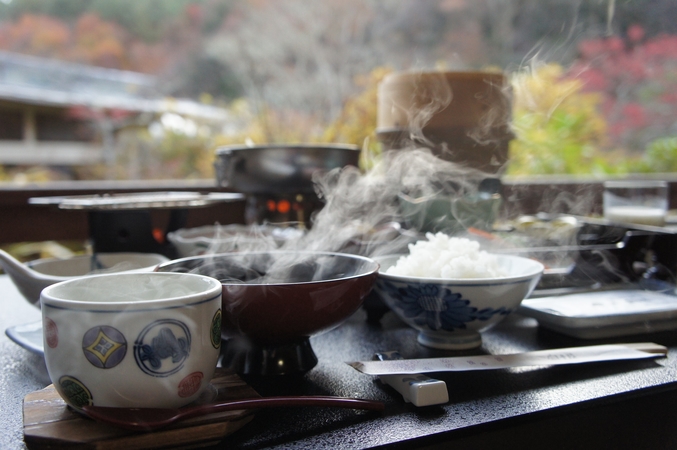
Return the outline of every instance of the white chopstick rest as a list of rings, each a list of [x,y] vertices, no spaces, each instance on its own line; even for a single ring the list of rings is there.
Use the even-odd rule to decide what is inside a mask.
[[[421,374],[416,375],[386,375],[379,377],[381,381],[392,387],[401,394],[406,402],[409,402],[418,407],[442,404],[447,403],[449,400],[446,384],[444,381],[433,379]]]
[[[415,374],[401,375],[398,374],[394,375],[385,375],[378,377],[382,382],[390,386],[402,395],[405,401],[419,407],[435,405],[447,403],[449,399],[447,387],[445,382],[440,380],[434,379],[422,374]],[[380,361],[398,359],[402,359],[401,355],[395,351],[376,353],[373,358]]]

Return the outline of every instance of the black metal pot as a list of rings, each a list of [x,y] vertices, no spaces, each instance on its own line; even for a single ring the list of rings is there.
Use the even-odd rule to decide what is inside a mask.
[[[227,187],[246,194],[293,193],[314,193],[312,177],[316,171],[327,171],[349,165],[358,166],[360,152],[358,146],[343,144],[270,144],[250,147],[244,146],[229,146],[221,147],[216,150],[217,159],[215,163],[215,168],[218,186]]]

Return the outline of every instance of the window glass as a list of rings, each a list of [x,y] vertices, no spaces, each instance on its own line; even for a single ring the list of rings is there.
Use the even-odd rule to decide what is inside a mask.
[[[93,141],[96,139],[87,123],[81,121],[77,121],[59,114],[38,113],[35,117],[36,128],[37,132],[36,137],[38,141],[63,141],[82,142]]]
[[[23,115],[20,110],[10,108],[6,110],[0,110],[0,140],[17,141],[23,139]]]
[[[677,3],[672,0],[329,0],[310,2],[303,0],[40,0],[7,0],[0,2],[0,100],[60,109],[60,116],[36,118],[36,135],[41,139],[91,141],[110,157],[71,168],[77,178],[97,177],[104,173],[120,178],[213,178],[214,149],[223,144],[286,142],[336,142],[360,145],[367,156],[376,157],[384,148],[378,129],[378,86],[387,75],[406,71],[480,71],[504,73],[510,87],[510,127],[509,158],[500,173],[517,176],[548,175],[588,175],[599,176],[677,172]],[[0,127],[5,139],[20,139],[19,122],[0,106],[0,116],[9,115]],[[2,168],[0,176],[7,181],[27,167]],[[114,165],[116,170],[97,170],[96,166]]]

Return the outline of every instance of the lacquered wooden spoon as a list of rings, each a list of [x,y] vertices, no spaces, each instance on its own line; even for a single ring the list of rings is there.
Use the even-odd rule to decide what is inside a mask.
[[[209,404],[185,407],[178,409],[150,408],[127,408],[92,406],[83,406],[83,412],[93,419],[127,429],[138,431],[150,431],[164,427],[181,420],[189,418],[213,413],[237,410],[277,407],[312,406],[381,411],[385,408],[383,402],[369,400],[328,396],[279,396],[277,397],[255,398],[232,400]]]

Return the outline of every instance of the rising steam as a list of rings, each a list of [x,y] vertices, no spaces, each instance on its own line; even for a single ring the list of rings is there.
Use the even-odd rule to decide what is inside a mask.
[[[334,268],[326,268],[320,261],[330,262],[332,258],[317,257],[318,252],[337,252],[371,256],[407,252],[407,245],[417,240],[420,236],[415,229],[402,230],[402,194],[409,194],[416,198],[441,198],[447,205],[442,215],[446,218],[458,199],[477,195],[477,181],[484,174],[436,157],[426,148],[386,151],[379,163],[365,174],[353,166],[315,174],[314,181],[318,195],[325,201],[324,207],[313,215],[311,228],[304,234],[286,240],[280,245],[268,240],[250,239],[251,248],[247,247],[247,239],[238,241],[239,258],[229,257],[226,265],[220,257],[205,257],[199,269],[200,273],[211,275],[227,283],[272,283],[319,280],[339,272]],[[261,254],[261,250],[280,250],[279,258],[270,258]],[[414,217],[404,218],[409,221],[427,212],[424,206],[410,213]]]
[[[474,195],[477,191],[477,179],[481,177],[481,173],[439,158],[427,148],[385,151],[382,160],[364,175],[356,168],[337,169],[326,174],[316,175],[314,179],[318,193],[326,202],[325,206],[314,215],[312,228],[298,244],[313,250],[338,251],[357,246],[358,252],[370,256],[406,250],[406,243],[411,242],[412,234],[392,233],[402,219],[403,195],[409,195],[414,198],[440,198],[448,201],[447,212],[452,210],[452,203],[460,197]],[[411,212],[411,216],[423,215],[427,213],[424,205]]]
[[[457,231],[477,225],[477,208],[485,208],[492,221],[498,205],[495,192],[480,192],[481,181],[492,176],[478,169],[454,162],[444,146],[438,147],[425,136],[425,126],[433,117],[452,103],[454,95],[443,72],[427,74],[425,83],[414,82],[412,95],[416,96],[415,106],[393,103],[393,107],[405,110],[409,142],[401,147],[384,151],[375,165],[366,173],[355,167],[338,168],[326,173],[314,173],[313,180],[317,195],[325,202],[324,206],[313,214],[310,229],[303,235],[284,240],[282,244],[266,239],[238,240],[237,250],[242,254],[241,268],[225,267],[211,269],[217,277],[228,282],[274,282],[297,279],[293,272],[301,267],[317,266],[314,254],[305,252],[337,252],[371,256],[407,252],[407,245],[419,240],[421,228],[430,227],[436,231],[448,228],[450,217]],[[498,113],[487,103],[481,122],[473,131],[477,137],[488,135],[484,130],[493,129],[496,121],[506,122],[505,113]],[[263,264],[258,256],[252,261],[246,253],[260,250],[280,250],[285,252],[278,261],[267,260]],[[252,233],[256,238],[256,226],[252,226]],[[497,107],[506,111],[505,103]],[[291,261],[292,254],[299,261]]]
[[[224,281],[265,283],[300,279],[293,271],[308,275],[307,267],[320,267],[315,262],[317,252],[341,252],[371,257],[396,253],[406,253],[408,245],[420,239],[422,231],[441,231],[458,236],[473,228],[490,230],[501,204],[500,188],[485,185],[487,180],[498,180],[496,173],[491,173],[454,161],[454,156],[445,145],[437,145],[425,136],[426,125],[435,115],[454,104],[455,95],[443,74],[439,73],[427,78],[425,85],[414,83],[414,94],[418,98],[415,108],[406,108],[404,103],[393,102],[393,108],[405,108],[409,140],[399,147],[383,151],[379,160],[366,173],[355,167],[346,167],[312,175],[316,193],[325,204],[320,210],[313,213],[310,229],[305,233],[279,242],[256,233],[257,226],[251,226],[254,239],[238,239],[236,250],[241,253],[241,269],[211,267],[216,276]],[[497,139],[497,128],[506,133],[500,139],[510,138],[511,90],[503,84],[487,86],[497,91],[487,98],[475,97],[482,105],[483,113],[475,125],[462,127],[470,138],[480,146]],[[278,260],[246,260],[248,252],[282,250],[285,256]],[[577,201],[575,196],[563,194],[547,200],[551,206],[571,209]],[[501,246],[491,240],[486,246]],[[312,279],[324,276],[320,270]]]

